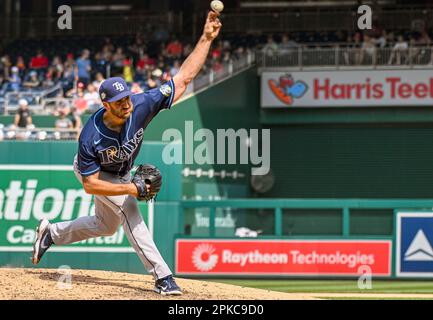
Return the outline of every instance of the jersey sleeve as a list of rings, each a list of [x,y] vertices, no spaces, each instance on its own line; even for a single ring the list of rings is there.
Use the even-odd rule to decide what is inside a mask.
[[[78,171],[79,169],[81,175],[85,177],[93,174],[99,171],[100,170],[100,166],[99,161],[97,157],[92,150],[89,150],[89,147],[84,144],[80,141],[79,143],[78,162]]]
[[[158,88],[152,89],[142,93],[134,95],[133,98],[134,107],[136,110],[140,121],[145,127],[162,109],[170,109],[172,105],[174,99],[175,93],[175,86],[173,80],[170,81],[162,85]]]

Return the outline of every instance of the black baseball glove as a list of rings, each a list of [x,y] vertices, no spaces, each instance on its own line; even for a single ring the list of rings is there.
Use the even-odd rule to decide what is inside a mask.
[[[138,195],[137,199],[140,201],[148,201],[152,199],[157,195],[161,188],[162,184],[162,176],[160,171],[154,166],[149,164],[139,165],[132,179],[132,183],[134,183],[138,191]],[[146,184],[151,186],[148,191]]]

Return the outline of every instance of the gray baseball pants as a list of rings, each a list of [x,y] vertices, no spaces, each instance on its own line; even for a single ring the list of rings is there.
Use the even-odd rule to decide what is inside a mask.
[[[135,198],[127,195],[115,196],[100,196],[98,195],[94,197],[95,205],[95,216],[90,216],[82,217],[75,220],[52,224],[50,229],[52,238],[56,245],[65,245],[91,238],[112,235],[117,231],[120,224],[122,224],[125,234],[148,272],[152,274],[155,280],[159,279],[172,274],[172,273],[159,252],[142,217]],[[131,178],[129,173],[123,177],[119,177],[109,173],[100,171],[99,179],[113,183],[130,183]],[[82,178],[78,170],[77,161],[75,156],[74,163],[74,171],[78,180],[82,183]]]

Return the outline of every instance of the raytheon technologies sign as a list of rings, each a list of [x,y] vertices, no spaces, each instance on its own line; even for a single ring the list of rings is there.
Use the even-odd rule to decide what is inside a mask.
[[[391,272],[391,241],[371,240],[316,240],[312,241],[304,240],[218,240],[205,239],[201,240],[180,239],[176,240],[176,274],[204,274],[235,275],[243,274],[248,275],[334,275],[359,276],[359,267],[367,266],[372,270],[372,275],[389,276]]]
[[[433,76],[431,70],[376,70],[358,71],[353,70],[349,71],[312,71],[284,73],[280,72],[266,72],[262,73],[261,96],[261,105],[266,108],[273,107],[323,107],[384,106],[431,106],[433,101]]]

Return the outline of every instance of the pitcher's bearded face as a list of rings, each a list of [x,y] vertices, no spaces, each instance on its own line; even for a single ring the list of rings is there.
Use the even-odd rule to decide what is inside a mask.
[[[133,109],[133,105],[129,96],[124,98],[123,98],[115,102],[108,103],[108,108],[111,113],[118,118],[123,119],[127,119],[131,116]]]

